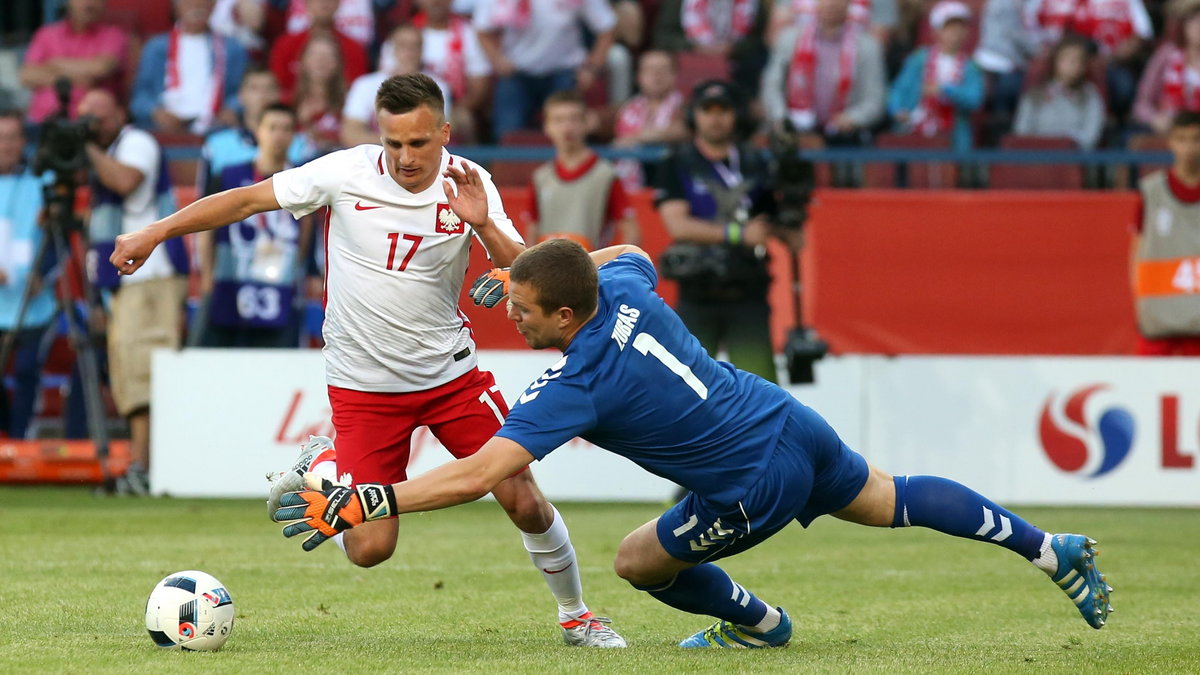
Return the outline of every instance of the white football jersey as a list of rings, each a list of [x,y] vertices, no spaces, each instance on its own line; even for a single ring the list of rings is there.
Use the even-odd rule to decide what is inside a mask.
[[[440,178],[423,192],[413,193],[399,186],[386,171],[383,147],[364,145],[332,153],[273,176],[274,192],[280,206],[299,218],[325,205],[330,207],[325,225],[326,260],[325,357],[328,384],[359,391],[406,392],[426,390],[451,381],[476,367],[476,352],[466,318],[458,308],[472,237],[471,228],[449,209]],[[489,215],[499,229],[516,242],[523,242],[503,208],[498,191],[485,170],[472,164],[481,176],[488,197]],[[443,150],[439,176],[451,164],[461,167],[466,161]]]

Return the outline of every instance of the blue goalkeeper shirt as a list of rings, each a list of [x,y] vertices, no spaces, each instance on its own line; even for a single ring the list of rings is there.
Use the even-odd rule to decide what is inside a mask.
[[[714,503],[733,505],[760,478],[775,448],[790,406],[796,403],[788,393],[772,383],[711,358],[670,307],[654,292],[658,277],[651,262],[639,254],[624,254],[600,267],[598,313],[576,334],[561,360],[544,373],[520,396],[497,435],[518,443],[539,460],[576,436],[624,457]]]

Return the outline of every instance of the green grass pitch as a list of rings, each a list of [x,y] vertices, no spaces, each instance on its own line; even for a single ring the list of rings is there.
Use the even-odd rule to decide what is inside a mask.
[[[789,672],[1200,672],[1200,572],[1200,513],[1195,510],[1030,508],[1017,511],[1046,529],[1084,532],[1099,540],[1101,567],[1114,587],[1116,612],[1102,631],[1089,629],[1062,593],[1039,571],[1000,547],[956,540],[927,530],[875,530],[823,518],[806,531],[795,525],[760,547],[724,563],[733,577],[768,601],[787,607],[797,630],[786,650],[682,651],[674,644],[709,623],[709,618],[679,613],[628,587],[611,572],[611,561],[622,535],[661,512],[655,505],[560,503],[581,560],[587,601],[596,613],[609,616],[632,647],[605,651],[565,647],[557,634],[553,602],[514,530],[493,503],[402,517],[400,547],[391,561],[371,570],[354,569],[331,543],[307,555],[267,520],[262,501],[94,498],[84,490],[0,487],[0,672],[125,672],[316,673],[397,672],[557,673],[562,672],[730,673]],[[160,652],[142,627],[145,595],[167,573],[191,568],[207,571],[223,581],[233,596],[238,616],[231,639],[220,653]]]

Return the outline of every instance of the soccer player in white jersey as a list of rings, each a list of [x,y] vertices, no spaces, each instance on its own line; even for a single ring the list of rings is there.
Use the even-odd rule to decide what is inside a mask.
[[[118,238],[111,262],[124,274],[134,274],[158,244],[172,237],[221,227],[259,213],[284,208],[299,218],[327,205],[324,350],[333,424],[337,434],[336,469],[324,462],[328,477],[349,475],[353,482],[389,483],[405,481],[412,431],[426,425],[456,458],[471,455],[499,429],[508,410],[491,374],[478,369],[470,329],[458,306],[472,236],[484,245],[495,266],[508,266],[524,247],[487,172],[444,150],[450,135],[439,87],[424,74],[391,77],[380,86],[375,100],[382,145],[364,145],[335,152],[252,185],[208,196],[141,230]],[[563,638],[568,644],[624,648],[625,641],[590,612],[583,601],[578,563],[563,519],[540,492],[529,472],[520,471],[499,484],[492,493],[522,534],[524,544],[558,602]],[[338,543],[355,565],[369,567],[385,561],[395,550],[399,527],[393,517],[347,532]],[[274,512],[280,494],[303,487],[301,476],[331,447],[327,439],[315,438],[303,448],[297,465],[276,480],[268,510]]]

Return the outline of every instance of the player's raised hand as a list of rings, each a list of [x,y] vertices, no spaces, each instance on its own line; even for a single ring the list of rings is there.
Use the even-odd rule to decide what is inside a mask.
[[[509,268],[494,268],[479,276],[469,290],[469,295],[475,305],[481,305],[489,309],[493,307],[506,297],[508,293],[509,273]]]
[[[305,473],[305,480],[310,489],[284,494],[280,500],[280,506],[272,516],[274,521],[290,523],[282,529],[285,537],[291,537],[312,531],[302,544],[304,551],[310,551],[337,533],[369,521],[390,517],[396,514],[395,498],[391,485],[366,483],[351,487],[340,485],[311,473]]]
[[[119,235],[116,239],[114,251],[110,257],[110,263],[116,267],[120,274],[130,275],[142,266],[160,241],[144,228],[131,233]]]
[[[464,163],[462,167],[449,166],[444,174],[443,188],[450,208],[460,219],[473,227],[483,226],[488,221],[488,200],[482,179],[475,168]],[[451,188],[450,181],[455,184],[457,191]]]

